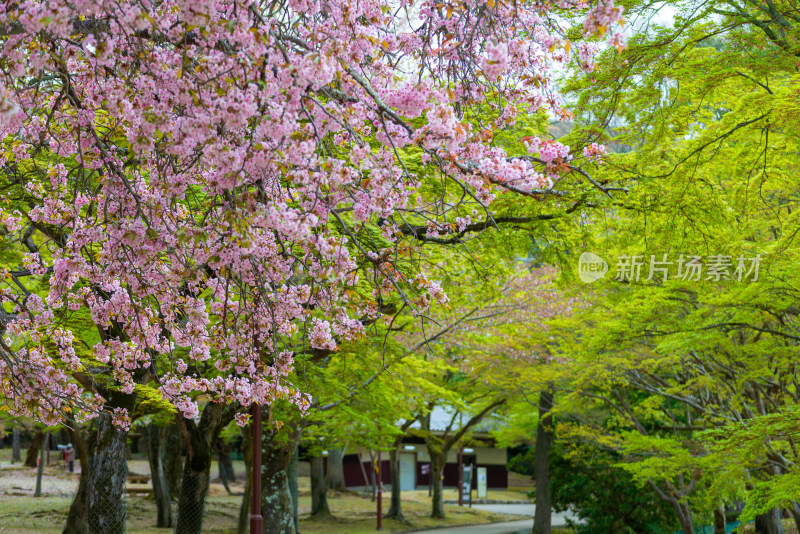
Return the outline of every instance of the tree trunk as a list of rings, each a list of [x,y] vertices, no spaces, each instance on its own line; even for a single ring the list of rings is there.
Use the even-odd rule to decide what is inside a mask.
[[[21,454],[20,435],[18,427],[14,426],[12,433],[12,463],[21,462]]]
[[[222,404],[216,403],[209,403],[204,407],[199,424],[189,419],[184,419],[183,424],[187,439],[187,454],[183,471],[178,507],[175,534],[201,534],[205,504],[210,478],[210,469],[214,453],[214,443],[221,429],[232,419],[234,410]]]
[[[229,485],[228,472],[223,464],[223,458],[222,453],[218,452],[217,456],[218,462],[218,477],[229,495],[232,495],[233,493]]]
[[[89,450],[94,447],[95,438],[94,434],[91,435],[77,428],[71,431],[71,439],[77,454],[80,467],[79,484],[69,511],[65,527],[62,534],[88,534],[87,493],[87,485],[89,469]]]
[[[217,446],[218,458],[219,464],[220,478],[225,480],[227,482],[235,482],[236,478],[231,451],[231,447],[230,444],[226,443],[221,439],[217,439]]]
[[[248,534],[249,530],[250,511],[252,491],[252,426],[247,426],[243,432],[242,453],[245,466],[245,476],[246,476],[244,493],[242,503],[240,507],[240,512],[238,526],[238,534]]]
[[[390,508],[386,516],[388,518],[394,518],[404,522],[406,521],[402,513],[401,502],[400,477],[399,460],[399,453],[398,449],[400,445],[400,440],[396,440],[389,452],[390,460],[391,494],[391,501]]]
[[[318,455],[310,458],[311,498],[312,496],[311,515],[324,517],[330,515],[327,499],[327,486],[325,478],[324,461],[322,456]]]
[[[795,528],[800,534],[800,505],[795,501],[793,501],[790,510],[793,520],[795,524]]]
[[[162,438],[164,434],[163,429],[151,423],[146,429],[148,456],[150,468],[153,492],[157,508],[157,528],[168,528],[172,527],[172,522],[171,499],[163,467],[164,447]]]
[[[548,389],[541,391],[539,399],[539,418],[536,437],[534,463],[535,488],[536,492],[536,504],[532,534],[551,534],[551,509],[549,463],[549,458],[554,438],[554,432],[551,411],[553,404],[553,393],[550,385]]]
[[[678,500],[678,499],[674,497],[669,501],[675,511],[679,521],[683,534],[694,534],[693,522],[691,512],[687,503]]]
[[[126,514],[126,482],[127,478],[126,457],[127,449],[126,442],[128,431],[119,429],[113,425],[111,416],[105,412],[96,417],[97,431],[97,439],[89,463],[87,489],[88,520],[90,533],[106,533],[125,532]]]
[[[180,492],[182,472],[182,459],[183,435],[178,424],[172,424],[164,427],[163,446],[164,446],[163,467],[171,498],[176,499]]]
[[[714,509],[714,534],[726,534],[726,519],[724,507],[720,505]]]
[[[327,484],[328,488],[336,490],[341,490],[345,489],[343,465],[343,451],[337,448],[329,450],[327,461]]]
[[[283,432],[290,432],[288,439],[280,439],[286,436],[279,436],[277,430],[267,430],[262,432],[262,511],[264,519],[264,534],[296,534],[294,515],[294,506],[289,485],[289,466],[299,433],[299,428],[288,429],[289,423],[284,426]]]
[[[429,450],[431,462],[431,469],[432,485],[433,491],[431,517],[443,519],[445,516],[443,508],[443,473],[446,461],[446,455],[441,453],[435,453]]]
[[[781,519],[781,511],[777,508],[773,508],[767,512],[756,516],[755,521],[755,534],[784,534],[784,531]]]
[[[36,429],[34,435],[27,451],[24,466],[33,468],[37,467],[37,459],[40,454],[44,440],[44,432],[40,429]]]
[[[292,506],[295,531],[299,532],[299,516],[298,509],[299,501],[298,478],[299,447],[295,445],[289,465],[289,488],[292,499],[293,507]]]
[[[45,451],[47,443],[48,443],[49,433],[45,433],[45,438],[42,443],[40,451],[40,455],[37,473],[34,497],[41,497],[41,488],[42,482],[43,472],[45,461]]]
[[[377,489],[377,482],[375,464],[376,466],[376,456],[371,448],[369,452],[370,456],[370,472],[371,494],[371,501],[374,502],[376,501]]]

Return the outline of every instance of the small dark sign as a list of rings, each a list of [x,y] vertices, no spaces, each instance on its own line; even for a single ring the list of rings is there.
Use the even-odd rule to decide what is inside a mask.
[[[472,502],[471,499],[472,467],[473,466],[468,465],[463,467],[462,488],[462,501],[464,502],[469,501],[471,507]]]

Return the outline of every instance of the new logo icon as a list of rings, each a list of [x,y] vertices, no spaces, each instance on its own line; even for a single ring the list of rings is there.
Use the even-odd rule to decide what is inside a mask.
[[[585,283],[591,283],[604,277],[608,270],[608,264],[602,257],[590,252],[583,252],[579,258],[578,267],[580,280]]]

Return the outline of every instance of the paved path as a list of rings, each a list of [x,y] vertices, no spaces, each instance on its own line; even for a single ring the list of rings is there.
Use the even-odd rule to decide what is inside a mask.
[[[518,515],[531,517],[531,519],[501,523],[482,525],[446,528],[433,530],[419,531],[420,534],[504,534],[526,534],[531,531],[533,523],[532,517],[535,512],[535,504],[475,504],[472,508],[497,513]],[[569,513],[559,513],[553,512],[551,521],[553,527],[566,526],[566,517],[575,518]]]
[[[529,519],[527,520],[481,525],[458,527],[420,531],[411,534],[505,534],[530,533],[532,528],[533,520]]]

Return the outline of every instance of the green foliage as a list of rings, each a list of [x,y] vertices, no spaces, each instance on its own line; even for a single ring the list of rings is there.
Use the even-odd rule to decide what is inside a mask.
[[[570,524],[577,534],[592,534],[600,532],[611,534],[671,534],[678,528],[672,510],[652,492],[643,490],[630,474],[614,465],[621,459],[612,453],[600,453],[590,450],[569,450],[556,446],[551,453],[550,460],[552,501],[555,511],[573,511],[579,520]]]

